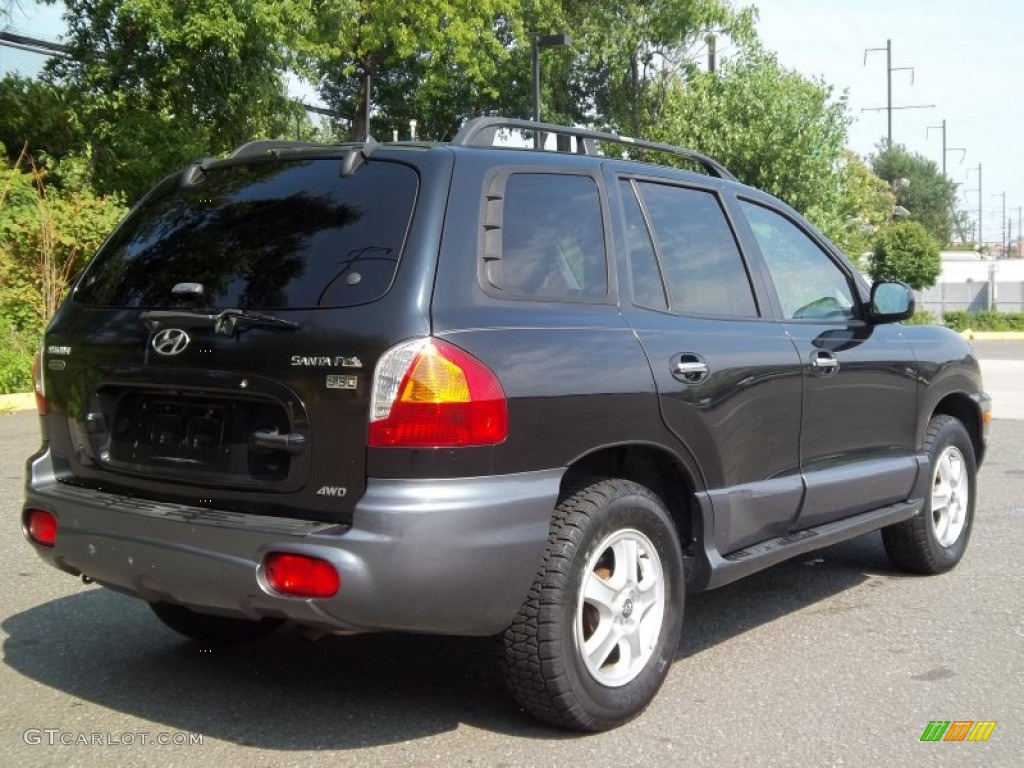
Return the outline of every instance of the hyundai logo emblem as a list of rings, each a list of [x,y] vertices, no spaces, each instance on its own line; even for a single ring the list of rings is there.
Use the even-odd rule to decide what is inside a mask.
[[[151,344],[152,348],[159,354],[165,356],[172,356],[180,354],[187,346],[190,342],[190,337],[185,331],[177,328],[167,328],[157,333],[152,339]]]

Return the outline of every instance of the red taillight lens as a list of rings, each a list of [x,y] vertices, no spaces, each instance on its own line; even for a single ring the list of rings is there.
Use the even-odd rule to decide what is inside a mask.
[[[48,405],[45,397],[42,373],[42,363],[41,354],[37,353],[34,359],[32,367],[32,376],[37,410],[40,416],[45,416],[48,411]]]
[[[39,509],[28,509],[25,519],[28,535],[35,543],[48,547],[53,547],[56,540],[58,524],[54,515],[48,511]]]
[[[375,371],[369,441],[370,447],[452,447],[497,444],[505,440],[508,432],[507,401],[496,376],[481,362],[453,344],[437,339],[420,339],[391,349],[382,356]]]
[[[340,587],[340,577],[336,570],[328,561],[310,556],[292,553],[271,552],[264,559],[264,568],[269,585],[276,591],[285,595],[300,597],[323,598],[330,597],[336,594]]]

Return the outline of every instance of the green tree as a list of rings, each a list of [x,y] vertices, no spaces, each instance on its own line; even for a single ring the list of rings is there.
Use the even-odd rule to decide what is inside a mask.
[[[904,282],[917,290],[923,290],[935,284],[941,271],[940,246],[923,226],[915,221],[900,221],[885,225],[878,233],[870,266],[870,276],[873,281],[896,280]]]
[[[287,47],[300,5],[272,0],[208,0],[200,4],[183,0],[64,0],[71,58],[51,60],[47,76],[49,82],[66,86],[75,120],[89,139],[90,179],[100,193],[123,192],[133,201],[163,175],[199,156],[224,152],[253,138],[284,134],[293,125],[296,106],[287,99],[283,73],[288,60]]]
[[[540,4],[535,26],[570,32],[573,38],[572,56],[562,60],[566,72],[551,71],[551,103],[557,119],[591,123],[635,136],[648,136],[652,128],[661,122],[674,83],[687,80],[698,72],[697,63],[711,36],[731,39],[742,44],[753,42],[755,13],[752,8],[736,12],[726,0],[664,0],[654,3],[644,0],[560,0],[560,14],[546,4]],[[564,96],[555,83],[564,83]]]
[[[860,267],[866,267],[862,257],[873,252],[876,232],[890,220],[895,204],[895,197],[887,183],[875,175],[857,155],[846,149],[838,174],[839,194],[838,218],[842,226],[833,225],[830,233],[834,243],[842,250]]]
[[[339,0],[310,4],[296,44],[306,71],[320,83],[322,95],[337,111],[351,116],[350,137],[359,139],[368,132],[389,136],[393,128],[406,134],[408,118],[419,119],[422,134],[442,138],[451,135],[463,118],[491,110],[502,103],[502,90],[507,84],[511,41],[520,35],[522,0]],[[371,126],[365,120],[368,93],[371,107]]]
[[[0,141],[7,149],[8,161],[16,161],[26,143],[33,152],[43,151],[55,157],[63,157],[84,145],[84,140],[73,119],[68,104],[68,97],[66,89],[36,80],[8,74],[0,82]]]
[[[943,174],[936,163],[908,150],[899,144],[886,149],[880,145],[877,153],[870,157],[870,163],[875,174],[892,185],[898,204],[909,211],[911,219],[922,224],[935,240],[944,245],[950,241],[956,224],[955,209],[957,195],[956,184]]]
[[[690,147],[718,159],[743,182],[773,194],[807,216],[830,237],[845,232],[843,185],[844,146],[850,119],[845,99],[834,99],[831,87],[781,67],[773,55],[754,49],[739,58],[725,63],[717,73],[700,73],[686,82],[675,80],[662,120],[650,130],[653,136],[668,143]],[[856,189],[856,179],[845,179]]]

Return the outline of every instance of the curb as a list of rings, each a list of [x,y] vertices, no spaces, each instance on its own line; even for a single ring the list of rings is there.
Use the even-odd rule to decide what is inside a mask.
[[[35,409],[35,399],[33,393],[18,393],[10,394],[0,395],[0,414],[16,412],[17,411],[31,410]]]
[[[961,332],[960,335],[969,340],[1003,340],[1024,341],[1024,332],[1014,331],[1005,332],[985,331],[974,331],[968,328]]]

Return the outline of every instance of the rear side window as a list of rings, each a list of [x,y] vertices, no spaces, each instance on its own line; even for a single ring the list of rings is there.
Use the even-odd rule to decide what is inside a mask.
[[[733,233],[716,196],[707,191],[656,183],[641,182],[636,185],[650,222],[668,290],[672,311],[687,314],[751,317],[759,315],[748,274]]]
[[[488,248],[485,257],[487,281],[495,288],[518,296],[556,300],[599,299],[607,296],[608,284],[603,222],[597,182],[590,176],[536,173],[515,173],[504,178],[500,226],[491,231],[500,231],[500,249]]]
[[[620,181],[624,209],[626,230],[626,241],[630,259],[633,300],[635,305],[660,310],[667,310],[669,306],[665,292],[663,279],[646,220],[636,197],[633,185],[628,179]]]
[[[164,182],[134,210],[96,255],[76,290],[75,300],[86,305],[118,307],[174,307],[180,300],[171,291],[178,283],[198,283],[204,286],[200,304],[216,308],[308,308],[345,306],[373,301],[386,293],[393,281],[412,215],[418,187],[418,175],[409,167],[381,161],[371,162],[350,177],[340,176],[341,159],[288,160],[214,166],[195,184],[182,185],[176,176]]]

